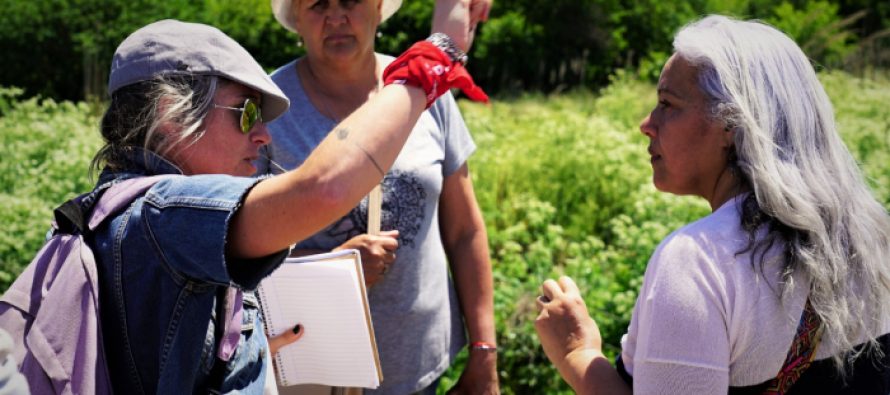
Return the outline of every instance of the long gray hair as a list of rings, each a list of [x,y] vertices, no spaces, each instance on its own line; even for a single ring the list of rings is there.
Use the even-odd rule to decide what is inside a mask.
[[[742,221],[755,247],[763,249],[777,242],[786,245],[783,292],[794,286],[790,273],[800,270],[809,283],[809,300],[824,325],[825,335],[841,351],[849,351],[863,341],[879,355],[876,339],[880,335],[890,299],[890,219],[883,205],[874,199],[857,166],[838,134],[830,101],[808,59],[792,39],[773,27],[758,22],[740,21],[720,16],[709,16],[682,28],[673,43],[676,54],[697,67],[699,85],[710,101],[711,115],[734,131],[735,158],[734,167],[742,183],[753,191],[743,206]],[[768,225],[768,237],[754,241],[755,230],[762,225]],[[844,363],[839,352],[834,358],[839,370]]]
[[[204,132],[203,121],[212,107],[214,96],[221,80],[217,76],[168,74],[159,76],[152,80],[140,82],[123,87],[113,93],[109,106],[102,118],[100,129],[105,144],[94,157],[91,164],[91,173],[102,167],[107,167],[112,170],[119,170],[125,167],[129,153],[136,147],[154,152],[168,159],[172,148],[183,142],[192,143],[201,137]],[[160,133],[161,124],[177,124],[178,130],[173,133]]]

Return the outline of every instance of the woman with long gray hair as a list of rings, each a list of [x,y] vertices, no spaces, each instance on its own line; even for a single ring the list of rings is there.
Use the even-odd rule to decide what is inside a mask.
[[[890,359],[886,353],[890,344],[890,261],[890,219],[884,207],[872,196],[855,162],[838,135],[831,104],[807,57],[789,37],[765,24],[711,16],[684,27],[674,39],[675,52],[665,66],[658,84],[658,104],[640,127],[648,138],[654,185],[663,192],[704,197],[710,203],[713,213],[672,233],[659,245],[649,262],[616,369],[603,356],[600,334],[571,278],[565,277],[543,283],[536,326],[546,354],[569,384],[580,393],[821,393],[887,394],[890,389]]]

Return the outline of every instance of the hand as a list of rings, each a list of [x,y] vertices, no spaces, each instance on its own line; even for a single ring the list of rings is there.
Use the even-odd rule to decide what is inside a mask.
[[[439,32],[447,34],[463,51],[468,52],[474,39],[477,26],[479,22],[488,21],[492,0],[437,0],[435,7],[432,25],[432,32]]]
[[[382,231],[379,235],[375,236],[364,234],[354,237],[333,250],[352,249],[360,250],[363,269],[363,273],[366,287],[370,287],[382,280],[384,276],[394,262],[396,258],[395,252],[398,247],[398,230]]]
[[[297,324],[294,329],[286,331],[268,340],[271,352],[273,357],[283,347],[293,343],[300,339],[303,335],[305,331],[301,325]]]
[[[465,394],[474,395],[482,394],[487,395],[496,395],[500,394],[496,364],[497,354],[493,352],[489,352],[478,350],[470,350],[470,355],[466,365],[457,383],[446,393],[457,395]]]
[[[542,286],[542,294],[536,302],[540,312],[535,321],[535,327],[545,353],[550,361],[562,372],[563,367],[572,365],[572,359],[581,358],[589,358],[593,355],[602,355],[602,341],[600,332],[594,320],[589,316],[587,308],[574,281],[570,277],[563,276],[557,281],[550,279],[545,281]]]

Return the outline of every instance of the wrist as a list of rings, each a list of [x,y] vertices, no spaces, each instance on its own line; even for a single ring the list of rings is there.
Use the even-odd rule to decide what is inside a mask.
[[[497,346],[493,343],[482,341],[476,341],[469,344],[468,347],[471,353],[495,354],[496,356],[498,350]]]
[[[601,351],[594,349],[579,349],[570,352],[563,358],[561,362],[555,365],[560,374],[571,387],[578,391],[579,388],[584,388],[585,376],[589,368],[593,367],[596,362],[601,361],[605,361],[606,365],[610,365],[606,357]]]
[[[455,42],[446,34],[437,32],[430,35],[426,40],[438,48],[447,55],[455,63],[459,63],[462,65],[466,65],[468,58],[467,54],[457,46]]]

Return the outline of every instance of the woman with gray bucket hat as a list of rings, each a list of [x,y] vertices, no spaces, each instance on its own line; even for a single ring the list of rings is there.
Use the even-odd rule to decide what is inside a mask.
[[[368,224],[369,199],[364,200],[336,222],[298,244],[293,253],[306,254],[349,248],[361,251],[365,279],[384,380],[379,388],[364,390],[368,394],[436,393],[439,378],[462,350],[468,349],[469,357],[454,391],[458,393],[498,394],[496,339],[493,312],[493,285],[485,226],[476,200],[467,161],[476,147],[451,93],[446,93],[420,116],[406,145],[382,181],[381,233],[374,232]],[[260,173],[277,173],[300,166],[327,136],[333,125],[376,96],[384,82],[383,70],[394,58],[374,51],[375,33],[379,25],[398,10],[401,0],[271,0],[274,16],[285,28],[298,34],[306,55],[279,68],[271,76],[294,105],[268,128],[273,140],[258,163]],[[479,19],[484,19],[491,1],[437,0],[432,30],[444,25],[456,25],[455,42],[464,50],[469,45]],[[460,19],[468,13],[476,17]]]
[[[429,100],[451,87],[478,90],[464,69],[449,54],[448,42],[414,44],[387,73],[388,81],[374,98],[338,124],[333,132],[298,169],[273,177],[252,179],[260,148],[271,140],[265,124],[287,111],[289,101],[245,49],[219,30],[205,25],[164,20],[140,28],[123,41],[114,54],[108,88],[112,99],[100,125],[105,144],[94,158],[93,167],[102,169],[94,195],[99,196],[112,182],[152,175],[166,175],[122,212],[114,214],[89,237],[97,259],[103,341],[114,392],[171,394],[194,393],[262,393],[271,352],[250,291],[282,262],[292,244],[311,235],[349,211],[382,177],[381,170],[389,169]],[[297,334],[280,340],[285,343],[297,340]],[[376,115],[385,112],[385,120]]]

